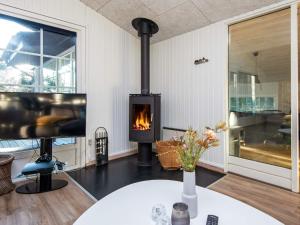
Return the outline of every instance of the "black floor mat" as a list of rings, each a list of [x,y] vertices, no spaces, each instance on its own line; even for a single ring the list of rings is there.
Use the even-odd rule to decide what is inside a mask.
[[[98,200],[104,197],[110,193],[120,188],[133,183],[146,180],[159,179],[165,179],[181,181],[183,172],[181,170],[175,171],[169,171],[163,170],[155,156],[154,155],[153,166],[151,167],[138,167],[137,162],[136,155],[135,155],[111,161],[110,161],[108,165],[98,167],[94,166],[71,171],[68,172],[69,175]],[[224,176],[224,174],[198,167],[196,173],[196,182],[198,186],[206,187]]]

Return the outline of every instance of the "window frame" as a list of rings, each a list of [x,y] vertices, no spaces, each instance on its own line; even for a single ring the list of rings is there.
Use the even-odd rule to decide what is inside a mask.
[[[76,44],[76,83],[76,88],[77,93],[86,93],[87,81],[87,77],[86,75],[88,71],[86,65],[87,60],[86,47],[87,49],[86,40],[88,36],[87,32],[87,28],[84,22],[81,23],[81,20],[73,21],[69,20],[67,16],[57,18],[45,15],[45,14],[27,10],[23,10],[13,7],[6,5],[0,5],[0,14],[43,24],[71,31],[77,33]],[[92,147],[86,142],[86,138],[89,136],[88,129],[87,130],[87,135],[84,137],[76,138],[76,146],[71,147],[75,150],[75,165],[68,163],[69,170],[86,166],[87,154],[87,150],[89,151]],[[18,152],[14,153],[16,159],[29,159],[34,151],[35,150],[29,150],[25,152]],[[66,152],[65,146],[60,147],[52,149],[54,154],[62,150]],[[88,126],[88,119],[87,124]]]
[[[57,60],[70,60],[71,66],[71,76],[73,86],[58,86],[59,82],[55,83],[57,85],[52,87],[56,89],[56,93],[62,93],[61,89],[68,89],[72,91],[71,93],[77,93],[78,88],[77,83],[77,66],[78,64],[77,59],[77,55],[76,51],[78,42],[77,41],[77,32],[73,31],[69,31],[59,27],[56,27],[36,22],[33,22],[29,20],[8,15],[3,14],[0,9],[0,19],[7,19],[14,22],[19,23],[17,24],[33,25],[34,28],[39,27],[40,37],[39,47],[40,51],[39,53],[29,52],[26,51],[9,49],[0,47],[0,51],[6,52],[4,51],[20,54],[30,55],[39,57],[40,61],[38,69],[39,69],[38,78],[32,85],[4,83],[0,83],[0,87],[3,86],[11,86],[23,88],[32,88],[32,92],[44,92],[46,88],[53,88],[50,86],[45,86],[43,80],[44,76],[43,71],[45,63],[42,61],[46,58]],[[47,29],[47,33],[52,31],[56,33],[73,35],[76,39],[75,40],[75,45],[62,52],[58,55],[52,55],[44,54],[44,29]],[[20,147],[16,148],[12,148],[12,151],[1,151],[0,147],[0,152],[7,153],[5,152],[12,153],[27,152],[32,151],[36,151],[36,146],[27,146],[23,148]],[[74,143],[58,145],[53,144],[53,147],[60,150],[65,149],[73,148],[78,145],[78,138],[74,138]],[[59,72],[55,75],[58,81]],[[68,54],[71,58],[67,58]],[[71,60],[75,58],[74,62]],[[73,54],[76,56],[73,58]],[[75,69],[74,67],[74,63],[75,61]],[[31,140],[36,140],[35,138]]]

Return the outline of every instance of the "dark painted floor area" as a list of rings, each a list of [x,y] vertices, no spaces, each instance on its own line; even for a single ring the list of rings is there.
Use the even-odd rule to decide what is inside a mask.
[[[165,179],[182,181],[182,171],[169,171],[163,170],[158,161],[156,157],[154,157],[154,162],[152,167],[137,167],[136,155],[110,161],[108,165],[99,167],[93,166],[77,170],[70,171],[67,173],[98,200],[104,197],[108,194],[120,188],[133,183],[146,180],[157,179]],[[225,175],[219,173],[202,168],[198,167],[196,174],[196,183],[200,186],[205,187],[216,181]]]

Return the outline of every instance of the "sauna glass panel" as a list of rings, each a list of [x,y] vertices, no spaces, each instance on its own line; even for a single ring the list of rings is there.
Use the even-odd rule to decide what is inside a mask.
[[[291,129],[290,125],[291,111],[291,82],[290,33],[290,8],[275,12],[229,26],[229,89],[229,122],[230,130],[229,134],[230,146],[230,155],[246,159],[287,168],[291,168]]]

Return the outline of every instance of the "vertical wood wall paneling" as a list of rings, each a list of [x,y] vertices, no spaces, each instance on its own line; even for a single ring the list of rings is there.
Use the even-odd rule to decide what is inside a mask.
[[[89,63],[88,61],[89,71],[89,80],[87,89],[89,96],[90,109],[88,112],[89,123],[87,128],[89,136],[86,137],[94,140],[94,131],[99,126],[103,126],[108,129],[109,137],[109,154],[112,155],[131,150],[134,146],[129,143],[128,138],[128,97],[129,93],[137,92],[140,84],[139,80],[138,59],[139,43],[137,39],[101,16],[87,7],[87,24],[94,29],[88,29],[89,35],[88,43],[89,43],[88,53]],[[95,159],[94,144],[93,140],[93,146],[87,146],[89,154],[87,157],[90,161]]]
[[[226,26],[221,22],[151,45],[151,84],[152,92],[162,93],[162,126],[186,129],[190,126],[199,129],[208,126],[213,126],[218,122],[225,119],[225,84],[227,73],[224,69],[226,62],[225,56],[227,47]],[[202,160],[207,163],[224,168],[224,134],[220,135],[221,145],[217,148],[209,151],[203,155]],[[203,57],[209,58],[209,62],[204,64],[194,65],[194,60]]]

